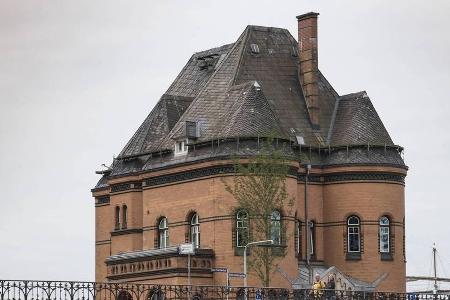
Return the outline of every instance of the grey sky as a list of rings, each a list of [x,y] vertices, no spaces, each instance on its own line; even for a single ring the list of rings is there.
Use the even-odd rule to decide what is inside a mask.
[[[0,278],[94,280],[94,207],[90,192],[99,177],[93,173],[103,163],[110,163],[113,155],[119,152],[193,53],[235,41],[247,24],[288,28],[296,38],[296,15],[310,11],[319,11],[319,68],[340,94],[366,90],[395,143],[406,147],[405,159],[410,168],[407,179],[406,204],[408,274],[429,274],[432,243],[436,241],[446,272],[441,268],[441,275],[450,277],[450,242],[447,221],[450,210],[447,183],[450,166],[449,150],[450,80],[450,1],[317,1],[257,1],[1,1],[0,6],[0,234]]]

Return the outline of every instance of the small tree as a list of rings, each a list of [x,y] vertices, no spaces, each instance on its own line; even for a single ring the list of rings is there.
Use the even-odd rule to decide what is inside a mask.
[[[263,145],[259,153],[243,163],[237,158],[235,164],[235,174],[232,185],[225,182],[226,190],[232,194],[239,204],[233,209],[246,211],[250,220],[250,235],[248,242],[270,239],[274,239],[274,246],[252,247],[248,263],[249,269],[254,271],[265,287],[270,286],[271,275],[275,270],[279,260],[286,255],[286,246],[288,238],[286,227],[286,222],[283,222],[281,211],[290,214],[294,199],[288,195],[286,187],[286,178],[290,167],[283,152],[273,146],[273,139],[268,139]]]

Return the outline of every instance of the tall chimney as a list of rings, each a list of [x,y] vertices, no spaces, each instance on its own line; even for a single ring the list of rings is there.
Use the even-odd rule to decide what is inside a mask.
[[[318,43],[317,39],[318,35],[318,31],[317,20],[319,13],[310,12],[305,14],[297,16],[298,22],[298,36],[299,68],[299,74],[300,84],[302,87],[306,102],[308,112],[310,120],[314,129],[320,129],[320,114],[319,91],[318,80],[319,76],[318,71]]]

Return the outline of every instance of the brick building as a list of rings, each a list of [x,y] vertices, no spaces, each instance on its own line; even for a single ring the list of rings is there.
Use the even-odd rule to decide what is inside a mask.
[[[211,273],[211,267],[227,267],[233,272],[242,272],[242,245],[236,237],[248,224],[248,215],[236,208],[236,201],[225,189],[223,180],[232,180],[234,170],[231,158],[237,155],[247,157],[257,153],[264,138],[275,131],[277,143],[292,154],[294,170],[287,180],[288,193],[296,198],[293,215],[285,215],[280,207],[280,222],[285,222],[293,237],[286,242],[287,252],[273,278],[273,285],[287,287],[307,285],[312,274],[318,272],[324,276],[335,274],[340,288],[405,291],[404,181],[407,170],[401,156],[402,148],[394,144],[365,92],[339,95],[318,69],[317,13],[308,13],[298,17],[298,41],[285,29],[249,25],[234,43],[194,54],[110,167],[92,190],[96,209],[96,280],[176,284],[187,284],[187,257],[177,253],[177,245],[188,242],[196,243],[196,251],[192,258],[192,284],[223,285],[225,281],[223,273]],[[255,274],[249,274],[249,285],[260,284]],[[242,279],[231,279],[231,285],[242,285]]]

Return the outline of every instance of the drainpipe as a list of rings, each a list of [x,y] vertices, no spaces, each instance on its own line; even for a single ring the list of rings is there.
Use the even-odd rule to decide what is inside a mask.
[[[306,263],[309,268],[310,262],[310,244],[309,246],[310,241],[309,234],[310,234],[308,216],[307,194],[308,182],[311,166],[312,165],[308,164],[304,166],[305,168],[305,174],[304,195],[304,211],[305,215],[306,243]]]

